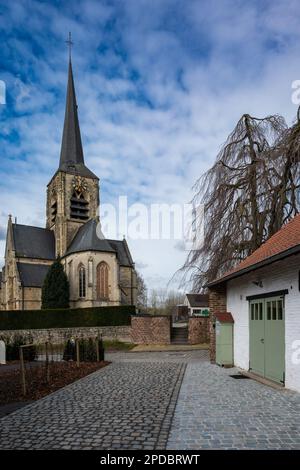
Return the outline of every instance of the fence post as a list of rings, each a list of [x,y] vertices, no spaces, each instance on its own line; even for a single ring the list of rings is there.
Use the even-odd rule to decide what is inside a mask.
[[[21,346],[19,349],[20,360],[21,376],[21,382],[23,394],[25,397],[26,393],[26,384],[25,369],[24,360],[23,349]]]
[[[45,343],[46,357],[46,380],[48,384],[50,381],[50,377],[49,360],[48,343],[48,342]]]
[[[96,359],[98,363],[100,361],[99,352],[99,339],[97,336],[96,341]]]
[[[76,342],[76,353],[77,367],[81,366],[80,365],[80,356],[79,345],[79,341],[77,337]]]

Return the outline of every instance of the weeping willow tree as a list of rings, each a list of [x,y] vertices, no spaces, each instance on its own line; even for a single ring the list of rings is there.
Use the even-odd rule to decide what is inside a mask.
[[[298,112],[297,121],[291,128],[287,128],[284,119],[278,115],[268,116],[261,119],[245,114],[240,119],[217,156],[215,164],[197,181],[194,187],[195,194],[193,202],[196,208],[200,204],[204,204],[204,241],[190,252],[183,267],[184,280],[192,283],[194,290],[199,291],[204,284],[216,278],[230,269],[255,250],[298,212],[299,204],[297,193],[299,189],[300,121]]]

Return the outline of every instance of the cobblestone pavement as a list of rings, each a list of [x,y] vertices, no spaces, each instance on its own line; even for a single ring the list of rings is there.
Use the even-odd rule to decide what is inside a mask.
[[[131,362],[125,363],[114,363],[24,408],[1,419],[0,432],[0,449],[150,449],[165,448],[172,418],[180,386],[184,372],[185,364],[165,362]]]
[[[105,359],[109,361],[118,362],[165,362],[188,363],[197,363],[200,361],[209,361],[209,350],[193,350],[185,351],[177,351],[155,352],[130,352],[126,353],[122,352],[113,352],[105,354]]]
[[[240,380],[232,379],[230,375],[237,373],[237,369],[224,369],[206,362],[188,363],[179,395],[168,441],[167,449],[254,449],[300,449],[300,394],[292,391],[274,389],[250,379]]]
[[[62,389],[43,399],[1,419],[0,424],[0,449],[164,449],[252,449],[300,449],[300,394],[286,390],[276,390],[250,379],[236,380],[230,377],[237,369],[223,369],[208,362],[208,351],[198,350],[194,351],[142,353],[125,353],[119,352],[107,354],[106,359],[112,361],[111,365]]]

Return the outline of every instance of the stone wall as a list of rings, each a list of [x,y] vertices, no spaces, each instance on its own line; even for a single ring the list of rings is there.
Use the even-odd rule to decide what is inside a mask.
[[[137,315],[131,318],[132,336],[133,343],[138,344],[170,344],[171,340],[171,318],[167,316],[157,316],[141,315]]]
[[[4,340],[4,342],[11,342],[13,338],[21,335],[27,337],[29,342],[33,341],[33,343],[38,344],[45,343],[46,341],[50,341],[54,344],[60,344],[72,337],[77,338],[88,338],[95,337],[100,334],[101,334],[104,340],[117,340],[125,342],[131,342],[131,326],[106,326],[104,327],[89,327],[71,328],[49,329],[45,329],[37,330],[39,329],[27,330],[12,330],[0,331],[0,339]]]
[[[215,364],[216,356],[216,342],[215,323],[216,319],[215,318],[215,312],[227,312],[226,288],[226,284],[224,284],[219,286],[213,287],[209,289],[209,298],[210,320],[209,330],[210,340],[210,361]]]
[[[195,344],[210,343],[209,323],[210,325],[209,317],[190,317],[188,323],[188,344]]]

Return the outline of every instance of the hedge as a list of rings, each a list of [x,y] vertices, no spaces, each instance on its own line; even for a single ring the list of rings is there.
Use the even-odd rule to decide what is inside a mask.
[[[18,330],[39,329],[83,327],[118,326],[130,325],[130,316],[135,313],[135,306],[121,305],[123,306],[92,307],[90,308],[39,310],[7,311],[0,311],[0,330]]]

